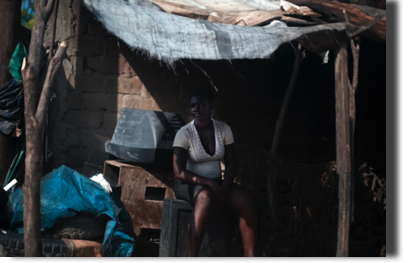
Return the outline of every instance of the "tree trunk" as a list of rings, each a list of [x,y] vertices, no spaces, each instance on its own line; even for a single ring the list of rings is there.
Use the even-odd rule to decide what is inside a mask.
[[[29,54],[26,63],[23,63],[22,70],[24,89],[24,101],[25,109],[24,111],[26,134],[25,182],[23,186],[24,203],[23,214],[24,233],[25,256],[29,257],[42,256],[42,243],[40,230],[41,226],[40,207],[40,182],[42,175],[43,156],[42,153],[44,139],[43,134],[45,127],[45,120],[51,92],[52,92],[52,84],[56,78],[56,74],[65,51],[66,45],[60,46],[54,57],[50,62],[44,84],[40,83],[41,57],[41,53],[46,25],[52,11],[55,0],[39,0],[36,7],[35,18],[29,49]]]
[[[5,85],[12,77],[9,72],[7,67],[11,57],[18,42],[20,37],[21,19],[21,0],[0,0],[0,77],[0,86]],[[12,161],[15,143],[15,138],[9,135],[6,135],[0,132],[0,186],[2,186]]]

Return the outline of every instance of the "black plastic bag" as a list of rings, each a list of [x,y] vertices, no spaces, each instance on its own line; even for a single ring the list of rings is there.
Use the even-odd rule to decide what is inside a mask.
[[[21,118],[23,111],[24,104],[23,97],[23,85],[22,81],[13,79],[6,84],[0,88],[0,132],[9,135],[13,129],[17,125],[17,121]]]

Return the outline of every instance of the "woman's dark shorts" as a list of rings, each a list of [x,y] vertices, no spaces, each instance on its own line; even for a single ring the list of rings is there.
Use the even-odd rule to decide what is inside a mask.
[[[208,190],[210,189],[208,187],[196,184],[192,184],[186,183],[176,178],[175,179],[175,183],[173,188],[174,194],[175,192],[176,199],[184,200],[188,202],[193,206],[194,206],[195,202],[194,198],[195,194],[205,189]],[[223,181],[220,177],[220,179],[213,180],[221,186]]]

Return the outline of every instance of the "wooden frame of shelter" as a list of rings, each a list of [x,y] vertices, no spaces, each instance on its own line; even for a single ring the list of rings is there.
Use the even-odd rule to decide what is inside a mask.
[[[355,92],[358,82],[358,68],[359,46],[355,44],[353,38],[360,34],[373,38],[377,38],[385,41],[385,23],[364,13],[348,4],[311,0],[289,0],[294,4],[307,6],[315,11],[333,14],[340,21],[354,24],[361,28],[354,33],[338,32],[336,36],[338,43],[334,48],[335,56],[336,133],[336,150],[337,172],[339,176],[339,197],[338,230],[337,256],[348,256],[349,227],[353,209],[352,210],[353,150],[355,122]],[[25,256],[41,256],[40,215],[40,185],[42,161],[43,133],[48,102],[51,94],[51,88],[56,77],[57,70],[65,53],[66,43],[61,43],[53,58],[51,50],[49,66],[44,80],[39,76],[40,66],[40,56],[38,51],[42,45],[46,24],[55,5],[54,17],[56,21],[56,11],[59,0],[39,0],[35,17],[35,24],[31,40],[29,56],[22,68],[25,91],[25,120],[27,129],[32,131],[26,135],[27,152],[24,191],[25,202],[24,206],[25,250]],[[281,130],[283,126],[285,113],[297,76],[298,69],[302,59],[301,52],[302,45],[299,44],[291,80],[286,95],[276,126],[272,149],[273,154],[277,154]],[[351,46],[354,62],[352,83],[348,78],[348,41]]]

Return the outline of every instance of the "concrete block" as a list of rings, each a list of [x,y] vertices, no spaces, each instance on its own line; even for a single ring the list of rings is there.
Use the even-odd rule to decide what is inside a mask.
[[[137,77],[128,78],[122,77],[107,77],[104,81],[104,89],[106,93],[110,93],[114,92],[126,94],[131,94],[138,95],[142,94],[143,90],[145,88],[143,84],[139,78]]]
[[[87,67],[97,72],[107,74],[115,74],[120,75],[128,71],[128,64],[126,63],[124,58],[120,57],[88,57],[87,60],[87,64],[86,62]]]
[[[67,154],[67,160],[66,165],[70,167],[81,166],[82,166],[87,158],[89,150],[89,148],[87,147],[81,147],[77,148],[69,148]]]
[[[72,0],[74,1],[70,1],[72,2],[72,6],[71,10],[73,15],[76,16],[80,14],[80,9],[81,7],[79,1],[75,0]]]
[[[120,115],[119,113],[112,113],[106,112],[104,113],[103,114],[103,124],[101,128],[104,129],[116,130],[115,129],[115,128],[117,124],[118,119]]]
[[[104,92],[103,77],[96,75],[84,75],[76,74],[71,76],[69,82],[72,87],[79,91],[98,92]]]
[[[105,54],[108,56],[120,56],[121,54],[118,42],[116,41],[120,41],[115,38],[110,38],[112,39],[107,39],[106,42]]]
[[[182,114],[189,115],[189,109],[187,101],[187,97],[186,99],[182,98],[182,99],[163,97],[154,97],[155,102],[158,108],[162,111],[172,112]]]
[[[88,34],[91,36],[107,36],[109,33],[106,28],[105,28],[101,22],[95,20],[91,20],[88,25]]]
[[[70,57],[76,55],[78,51],[77,52],[78,43],[77,38],[73,37],[74,38],[70,38],[67,42],[68,44],[66,51],[68,57]]]
[[[72,16],[71,11],[69,7],[71,1],[62,1],[59,6],[57,17],[55,33],[55,40],[54,38],[55,44],[57,41],[61,42],[66,40],[70,38],[73,32],[72,29]],[[45,35],[43,40],[44,46],[49,48],[51,40],[52,32],[51,33],[52,25],[52,19],[50,19],[47,24],[45,31]]]
[[[100,55],[104,54],[105,48],[105,40],[104,42],[102,38],[96,38],[88,37],[90,38],[84,37],[78,37],[78,53],[85,54],[96,54]]]
[[[121,39],[111,38],[113,39],[108,39],[106,42],[107,46],[106,50],[106,54],[112,56],[123,56],[127,58],[136,58],[141,56],[141,51],[133,50],[122,40]]]
[[[71,58],[71,62],[73,71],[75,74],[79,74],[83,72],[83,68],[84,60],[83,56],[77,55],[79,56],[72,56]]]
[[[131,68],[133,76],[139,76],[144,83],[146,84],[148,80],[156,79],[160,76],[163,69],[161,66],[159,61],[155,60],[149,61],[147,57],[142,55],[136,55],[133,57],[125,56],[126,59]]]
[[[82,128],[97,128],[101,127],[102,123],[102,113],[100,112],[83,111],[75,110],[68,110],[65,115],[63,121],[74,126]]]
[[[153,99],[151,98],[142,98],[141,96],[135,95],[125,95],[123,105],[123,107],[129,108],[140,109],[158,111],[160,111],[160,109]]]
[[[83,95],[85,102],[86,108],[89,110],[94,111],[98,111],[103,110],[107,112],[119,112],[123,106],[124,97],[125,95],[113,93],[114,94],[94,93],[84,93]]]
[[[110,159],[110,155],[109,154],[105,152],[105,143],[111,140],[112,139],[104,137],[98,136],[96,136],[96,139],[90,148],[89,151],[87,158],[83,166],[82,173],[83,175],[88,176],[94,175],[98,173],[102,173],[103,171],[103,167],[104,161]]]
[[[105,133],[101,132],[102,128],[101,126],[100,129],[85,129],[81,128],[77,129],[77,133],[76,135],[80,138],[82,138],[82,140],[79,146],[77,147],[94,147],[94,145],[97,141],[97,136],[100,137],[106,138],[111,141],[111,137],[106,136],[102,135]]]
[[[175,99],[178,99],[182,97],[182,91],[181,93],[180,83],[177,81],[171,80],[167,80],[151,79],[147,78],[144,82],[145,85],[153,97],[163,97]],[[144,97],[148,94],[143,93],[142,97]]]
[[[82,110],[84,107],[84,100],[83,95],[81,91],[77,91],[73,90],[75,91],[68,91],[67,101],[68,109],[73,110]]]
[[[65,58],[64,60],[63,58],[62,65],[63,70],[64,69],[65,77],[68,81],[70,77],[73,73],[73,68],[72,63],[68,60],[70,59]],[[72,56],[71,59],[72,61]]]

